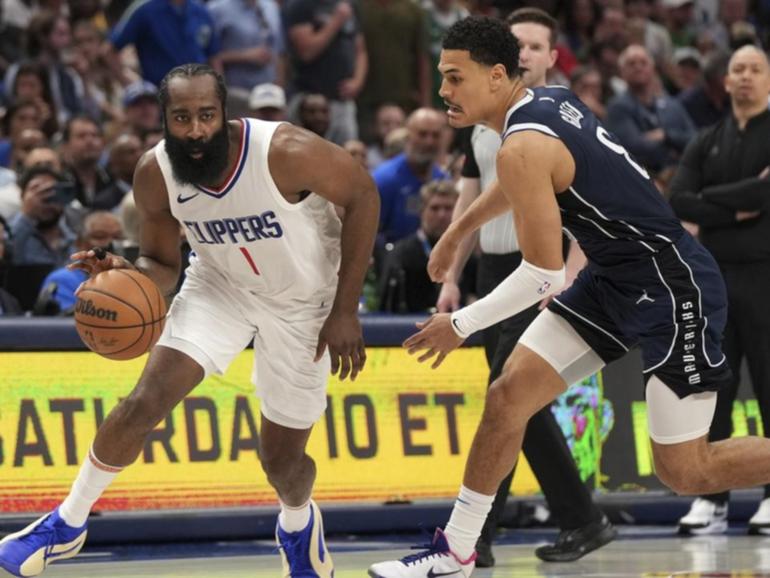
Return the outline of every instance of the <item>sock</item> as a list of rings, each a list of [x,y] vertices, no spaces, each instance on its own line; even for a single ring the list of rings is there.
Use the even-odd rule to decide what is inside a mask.
[[[116,476],[124,468],[106,465],[96,458],[91,447],[88,455],[81,468],[78,476],[72,487],[70,493],[59,508],[59,515],[70,527],[81,527],[85,523],[92,507]]]
[[[301,506],[296,507],[287,505],[281,501],[281,511],[279,515],[279,522],[280,526],[284,531],[289,533],[301,531],[306,528],[309,522],[311,513],[310,500]]]
[[[445,534],[449,543],[450,548],[455,555],[462,560],[466,560],[472,556],[475,551],[475,546],[488,514],[491,509],[495,496],[480,494],[462,486],[455,504],[449,521],[445,529]]]

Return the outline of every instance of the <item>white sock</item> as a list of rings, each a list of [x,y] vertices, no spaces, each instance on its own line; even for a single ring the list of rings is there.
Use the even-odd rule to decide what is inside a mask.
[[[281,502],[281,511],[279,515],[279,522],[280,526],[284,531],[289,533],[301,531],[306,528],[309,522],[311,513],[310,499],[304,505],[296,507],[287,505]]]
[[[475,551],[475,546],[496,495],[486,495],[475,492],[462,485],[449,521],[445,529],[445,533],[451,550],[462,560],[466,560],[472,556]]]
[[[106,465],[96,458],[91,448],[87,457],[82,465],[78,476],[72,487],[71,492],[59,508],[59,514],[69,526],[80,527],[85,523],[92,507],[116,476],[124,468]]]

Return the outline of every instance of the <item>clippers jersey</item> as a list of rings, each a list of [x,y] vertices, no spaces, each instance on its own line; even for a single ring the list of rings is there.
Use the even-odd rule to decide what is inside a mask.
[[[550,86],[527,90],[527,95],[509,110],[504,125],[503,140],[517,131],[534,130],[561,140],[573,156],[575,164],[575,177],[567,191],[558,191],[556,197],[560,208],[563,227],[568,234],[577,240],[590,262],[607,267],[650,256],[677,241],[685,232],[670,206],[657,189],[647,173],[602,125],[591,111],[566,87]]]
[[[279,124],[252,119],[240,119],[242,131],[238,161],[222,187],[217,190],[195,185],[180,185],[174,178],[163,140],[154,149],[168,191],[171,214],[181,223],[194,254],[190,261],[190,268],[197,274],[217,273],[232,286],[275,301],[315,301],[335,290],[341,254],[340,241],[341,223],[331,202],[312,193],[299,203],[292,204],[282,196],[269,172],[268,151],[272,137]],[[296,162],[313,162],[308,157]]]

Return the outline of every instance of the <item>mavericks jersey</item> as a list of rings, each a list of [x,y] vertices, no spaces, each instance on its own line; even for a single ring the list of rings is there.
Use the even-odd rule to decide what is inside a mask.
[[[194,253],[190,261],[191,270],[198,275],[217,274],[233,286],[274,301],[313,301],[326,298],[336,287],[341,251],[340,245],[341,223],[331,202],[312,193],[296,204],[288,202],[281,194],[271,176],[268,165],[268,151],[272,137],[279,124],[251,119],[240,119],[242,131],[238,161],[219,190],[195,185],[180,185],[174,178],[164,140],[155,147],[155,153],[167,187],[171,212],[181,224]],[[297,162],[310,162],[309,158]]]
[[[675,242],[684,234],[684,230],[668,203],[657,189],[648,174],[601,124],[592,112],[567,88],[550,86],[532,89],[508,111],[503,133],[503,140],[515,132],[534,130],[561,140],[573,156],[575,164],[575,177],[570,187],[556,195],[565,231],[578,242],[590,262],[603,267],[610,267],[633,260],[651,256]]]

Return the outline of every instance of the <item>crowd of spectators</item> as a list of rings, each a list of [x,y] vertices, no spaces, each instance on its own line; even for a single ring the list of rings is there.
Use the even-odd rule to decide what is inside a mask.
[[[224,74],[229,88],[228,115],[291,121],[345,148],[371,172],[382,196],[381,228],[362,305],[364,311],[421,312],[433,307],[438,289],[425,278],[415,279],[413,268],[424,261],[449,220],[469,135],[448,126],[438,90],[441,79],[436,70],[444,30],[470,13],[503,17],[524,6],[541,8],[558,19],[561,29],[556,46],[558,56],[548,83],[569,85],[633,156],[649,170],[665,195],[686,147],[699,131],[731,113],[723,81],[730,54],[744,44],[770,47],[770,0],[188,0],[1,0],[0,11],[0,265],[0,315],[22,312],[66,313],[71,310],[70,281],[52,272],[64,266],[73,247],[102,245],[129,256],[136,254],[136,218],[131,191],[132,174],[141,155],[164,138],[156,87],[167,70],[186,62],[207,62]],[[463,299],[474,299],[472,261],[463,282]],[[93,235],[94,226],[109,229],[109,234]]]

